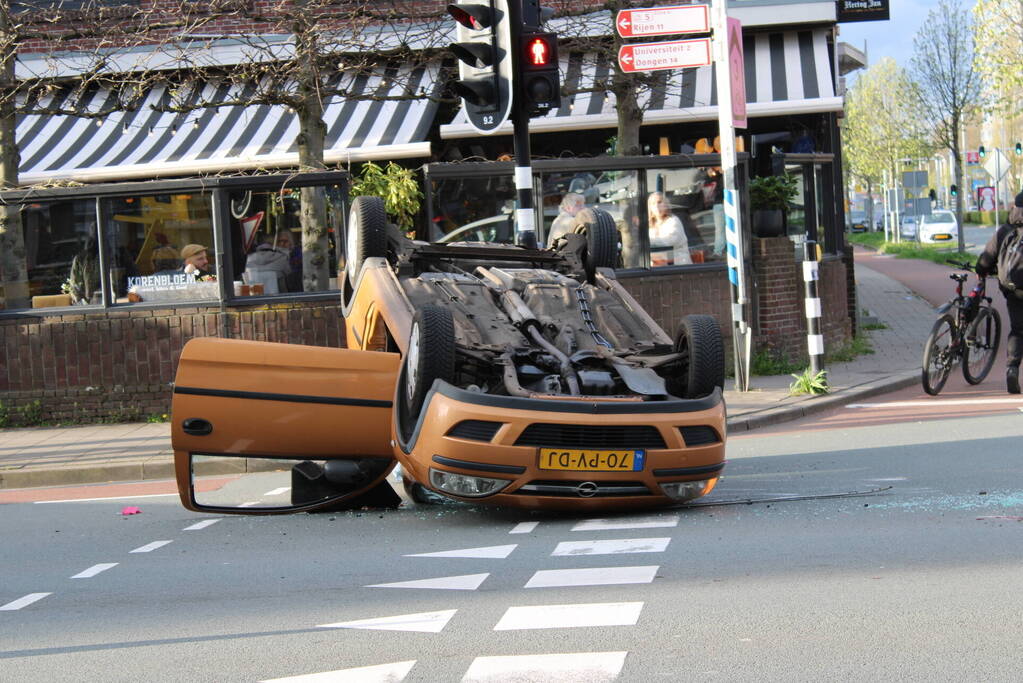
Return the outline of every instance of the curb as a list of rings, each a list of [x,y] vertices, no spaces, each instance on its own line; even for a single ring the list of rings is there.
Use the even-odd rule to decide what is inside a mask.
[[[817,413],[844,406],[857,401],[911,386],[920,381],[919,369],[867,382],[846,388],[839,393],[808,397],[783,406],[754,411],[728,420],[727,425],[729,433],[750,431],[759,428],[791,421]]]
[[[0,490],[65,486],[175,479],[173,454],[162,457],[151,458],[146,462],[101,464],[83,467],[0,469]],[[836,408],[861,400],[907,387],[919,382],[919,369],[843,388],[839,393],[804,397],[783,405],[751,411],[727,420],[727,429],[730,434],[750,431],[760,428],[796,420],[806,416]]]

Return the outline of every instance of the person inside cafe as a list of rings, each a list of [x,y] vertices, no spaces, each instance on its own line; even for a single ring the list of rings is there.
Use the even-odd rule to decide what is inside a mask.
[[[302,258],[302,250],[300,241],[291,230],[283,230],[276,236],[276,249],[288,254],[288,263],[290,270],[285,276],[286,292],[301,292],[303,288],[302,283],[302,273],[303,267]]]
[[[559,207],[559,213],[552,222],[547,241],[548,246],[553,245],[554,241],[559,238],[572,231],[575,224],[575,218],[579,212],[585,208],[585,200],[582,194],[572,192],[568,192],[563,197]]]
[[[216,276],[211,266],[207,252],[207,247],[199,244],[187,244],[180,251],[181,257],[183,262],[179,272],[192,275],[198,280],[203,279],[216,279]]]
[[[245,279],[249,284],[262,283],[266,288],[266,293],[276,293],[289,291],[285,280],[291,271],[289,263],[289,254],[282,249],[275,249],[269,242],[262,242],[246,259]]]
[[[652,266],[677,265],[688,265],[692,263],[685,229],[679,217],[673,214],[670,205],[663,192],[652,192],[648,198],[648,216]]]

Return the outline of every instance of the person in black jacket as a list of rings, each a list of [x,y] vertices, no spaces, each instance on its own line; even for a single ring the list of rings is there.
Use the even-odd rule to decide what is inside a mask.
[[[1000,289],[1005,297],[1009,320],[1009,328],[1007,340],[1007,367],[1006,376],[1007,392],[1014,394],[1020,394],[1019,373],[1020,362],[1023,357],[1023,291],[1007,289],[1000,285]],[[988,242],[977,260],[976,271],[981,276],[995,275],[997,271],[999,251],[1005,239],[1018,229],[1023,229],[1023,191],[1016,196],[1005,224],[1001,225]]]

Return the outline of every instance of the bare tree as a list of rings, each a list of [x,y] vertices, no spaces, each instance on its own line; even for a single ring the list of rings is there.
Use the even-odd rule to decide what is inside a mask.
[[[915,81],[922,117],[933,125],[936,142],[951,151],[954,161],[954,183],[961,188],[963,183],[963,162],[961,134],[964,125],[975,116],[981,104],[982,79],[974,64],[974,47],[972,13],[957,0],[940,0],[938,7],[930,11],[914,39],[914,54],[911,61],[911,73]],[[962,227],[963,221],[963,203],[961,198],[956,203],[956,216],[959,224],[958,247],[962,252],[965,247]]]

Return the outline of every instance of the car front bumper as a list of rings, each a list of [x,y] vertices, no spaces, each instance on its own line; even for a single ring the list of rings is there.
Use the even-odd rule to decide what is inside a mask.
[[[455,499],[510,507],[556,509],[614,509],[666,506],[707,495],[716,484],[725,463],[726,409],[719,389],[702,399],[663,401],[625,401],[588,397],[578,400],[509,397],[470,392],[437,381],[416,425],[401,425],[402,406],[396,406],[396,454],[406,474],[432,490]],[[542,469],[539,452],[544,448],[562,449],[566,452],[623,451],[641,452],[643,463],[635,469],[611,471]],[[437,472],[493,480],[501,489],[484,496],[458,496],[435,485]],[[679,486],[679,482],[693,482],[690,486]],[[409,438],[399,438],[405,430]]]

